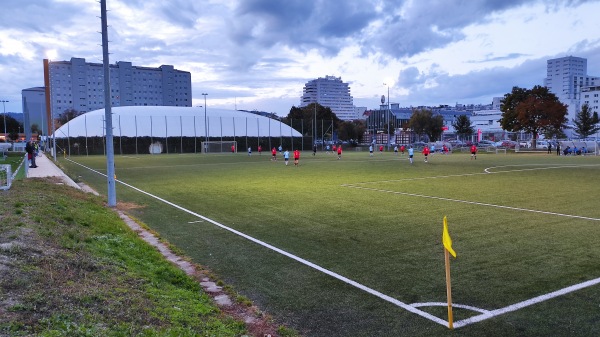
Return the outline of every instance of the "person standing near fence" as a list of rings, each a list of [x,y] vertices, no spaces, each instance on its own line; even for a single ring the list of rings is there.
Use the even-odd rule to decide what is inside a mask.
[[[556,144],[556,155],[559,156],[560,156],[560,144],[558,141]]]
[[[28,158],[30,161],[29,169],[30,168],[36,168],[37,166],[35,160],[35,151],[33,143],[30,139],[26,144],[25,148]]]

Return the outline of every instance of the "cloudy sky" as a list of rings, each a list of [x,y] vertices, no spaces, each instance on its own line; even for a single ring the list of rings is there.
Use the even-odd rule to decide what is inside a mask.
[[[543,83],[547,59],[572,55],[588,58],[588,75],[600,76],[600,1],[572,0],[554,1],[512,0],[169,0],[107,0],[108,13],[110,62],[131,61],[133,65],[156,67],[166,63],[192,73],[193,105],[204,105],[202,93],[207,93],[208,106],[232,109],[261,110],[286,115],[292,106],[298,106],[304,84],[311,79],[333,74],[350,84],[355,105],[377,108],[382,95],[390,91],[390,101],[405,106],[450,104],[491,103],[492,98],[510,92],[513,86],[528,87]],[[3,0],[0,15],[0,100],[8,100],[6,111],[21,112],[21,89],[43,85],[43,59],[68,60],[72,57],[85,58],[87,62],[102,63],[100,4],[95,0]]]

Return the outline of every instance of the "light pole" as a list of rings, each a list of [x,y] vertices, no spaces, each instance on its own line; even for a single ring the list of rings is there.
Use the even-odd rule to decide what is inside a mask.
[[[386,83],[382,83],[386,86],[387,86],[387,109],[386,113],[387,131],[387,147],[389,151],[390,139],[390,134],[389,130],[390,126],[390,115],[389,117],[390,111],[389,92],[389,85],[386,84]]]
[[[208,145],[207,142],[207,116],[206,99],[207,93],[202,93],[202,94],[204,97],[204,110],[205,128],[205,142],[203,150],[203,152],[206,152],[207,146]]]
[[[6,116],[5,103],[10,102],[7,100],[1,100],[1,101],[3,104],[3,109],[4,127],[4,138],[6,142],[7,135],[6,120]]]

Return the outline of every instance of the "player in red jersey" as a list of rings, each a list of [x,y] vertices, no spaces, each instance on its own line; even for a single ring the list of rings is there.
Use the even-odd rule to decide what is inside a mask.
[[[294,156],[294,165],[296,166],[300,165],[299,164],[300,153],[298,149],[296,149],[293,154]]]
[[[277,150],[274,146],[271,151],[272,155],[272,156],[271,160],[274,161],[278,160],[277,159],[276,157],[277,155]]]
[[[423,154],[425,158],[424,161],[427,162],[428,162],[428,156],[430,153],[429,147],[426,144],[422,151]]]
[[[471,147],[471,159],[476,159],[477,149],[476,145],[474,143]]]

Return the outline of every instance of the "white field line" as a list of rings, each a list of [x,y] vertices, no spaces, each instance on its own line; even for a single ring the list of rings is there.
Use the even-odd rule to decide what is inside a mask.
[[[334,272],[317,265],[309,261],[292,254],[234,229],[226,226],[218,222],[189,210],[152,194],[118,180],[117,182],[171,206],[204,220],[262,246],[266,248],[274,251],[321,272],[373,295],[413,313],[447,327],[448,322],[421,310],[359,283]],[[106,175],[102,173],[71,160],[66,159],[91,171],[106,177]]]
[[[526,307],[535,304],[560,296],[582,289],[595,285],[600,283],[600,278],[596,278],[588,281],[571,286],[527,300],[507,306],[503,308],[492,310],[486,313],[456,322],[454,323],[454,327],[457,328],[481,321]]]
[[[448,175],[440,176],[422,177],[410,178],[396,179],[353,183],[340,185],[345,187],[349,186],[373,184],[391,182],[414,181],[418,180],[439,179],[449,178],[456,177],[467,177],[471,176],[492,174],[509,173],[525,171],[540,170],[553,169],[570,168],[579,167],[596,166],[600,166],[599,164],[574,165],[566,164],[563,166],[539,167],[535,168],[516,170],[494,171],[491,170],[498,168],[510,167],[533,166],[541,166],[545,164],[528,164],[526,165],[512,165],[500,166],[492,167],[484,169],[484,172],[476,173],[471,173]],[[549,165],[555,165],[554,163]]]
[[[596,221],[600,221],[599,218],[586,217],[582,216],[565,214],[553,212],[545,211],[534,210],[530,209],[507,206],[478,202],[456,199],[433,196],[424,195],[412,193],[394,191],[367,187],[350,185],[346,184],[341,186],[352,188],[392,194],[417,197],[437,200],[446,201],[484,206],[511,210],[528,212],[559,216],[564,217],[573,218]]]
[[[435,199],[439,200],[457,202],[522,211],[575,218],[596,221],[600,221],[600,219],[573,215],[511,207],[498,205],[454,199],[422,195],[409,193],[399,192],[355,186],[361,184],[368,184],[386,182],[393,182],[439,178],[443,178],[469,176],[480,174],[505,173],[536,170],[547,169],[551,169],[568,168],[586,166],[600,166],[592,164],[590,165],[579,165],[557,166],[541,168],[536,168],[516,170],[500,171],[490,171],[495,168],[523,166],[525,165],[510,165],[486,168],[484,173],[480,173],[457,175],[440,176],[425,178],[418,178],[359,183],[341,185],[345,187],[411,196]],[[577,284],[549,293],[542,295],[498,309],[492,310],[486,310],[467,305],[453,304],[453,307],[461,308],[481,312],[483,314],[459,321],[453,323],[454,328],[459,328],[529,306],[588,287],[600,284],[600,278],[596,278],[588,281]],[[432,302],[428,303],[416,303],[410,304],[415,307],[432,306],[447,306],[447,303],[437,302]]]

